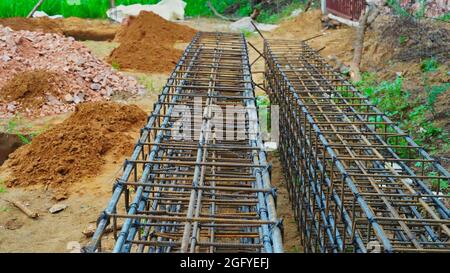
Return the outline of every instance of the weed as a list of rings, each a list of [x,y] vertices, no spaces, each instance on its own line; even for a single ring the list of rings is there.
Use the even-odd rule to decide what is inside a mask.
[[[446,133],[426,117],[430,115],[435,115],[435,103],[439,95],[446,91],[450,88],[450,83],[440,85],[428,86],[424,83],[427,96],[424,104],[419,100],[410,100],[409,92],[403,90],[403,79],[399,76],[393,81],[385,81],[378,84],[376,74],[372,73],[364,73],[361,81],[355,84],[380,110],[390,116],[395,120],[400,121],[400,128],[408,131],[419,145],[422,145],[429,150],[436,152],[438,148],[438,145],[442,145],[441,150],[448,146],[449,141]],[[402,148],[396,150],[401,157],[408,156]],[[403,146],[407,145],[405,140],[398,143],[389,143]],[[442,140],[440,144],[435,143],[437,139]]]
[[[450,22],[450,12],[448,12],[444,14],[437,18],[439,20],[445,21],[446,22]]]
[[[31,143],[31,138],[34,137],[34,134],[30,134],[30,139],[28,138],[24,135],[17,129],[20,118],[16,117],[17,118],[10,119],[7,124],[7,127],[6,132],[10,134],[14,134],[18,136],[21,141],[25,144],[27,144]]]
[[[120,63],[115,60],[113,60],[111,64],[112,67],[116,70],[120,70]]]
[[[389,116],[401,119],[403,118],[404,110],[408,109],[408,100],[410,93],[403,90],[403,80],[401,77],[397,77],[393,82],[385,81],[382,82],[378,85],[373,85],[376,81],[373,74],[369,74],[365,73],[363,77],[362,81],[367,81],[369,82],[357,83],[357,86],[361,87],[366,96],[368,96],[370,100]]]
[[[410,39],[406,36],[402,35],[399,37],[399,41],[400,45],[402,45],[406,44],[406,42]]]
[[[40,132],[32,130],[32,128],[30,124],[25,123],[22,119],[20,115],[16,115],[16,116],[12,118],[7,121],[5,130],[7,133],[17,135],[21,141],[25,144],[29,144],[31,143],[31,139],[38,135],[39,135]],[[30,132],[25,135],[21,132],[25,131]]]
[[[402,8],[398,0],[387,0],[387,5],[391,7],[396,14],[407,17],[410,16],[412,16],[403,8]]]
[[[445,83],[441,85],[425,86],[425,90],[427,93],[427,107],[433,115],[434,117],[436,113],[434,106],[438,96],[443,93],[449,90],[450,88],[450,83]]]
[[[299,253],[300,251],[299,247],[296,245],[294,245],[291,250],[291,252],[295,253]]]
[[[440,192],[444,191],[445,193],[449,189],[449,185],[447,180],[436,178],[432,178],[431,181],[432,186],[437,190]],[[433,177],[438,176],[440,175],[436,172],[431,172],[426,176]]]
[[[423,60],[421,64],[421,68],[423,72],[433,72],[437,70],[439,66],[439,65],[438,61],[434,58],[431,58]]]
[[[5,193],[6,191],[6,189],[4,185],[4,181],[0,179],[0,193]]]
[[[247,31],[244,31],[242,32],[246,38],[248,38],[254,34],[254,32],[246,30]]]

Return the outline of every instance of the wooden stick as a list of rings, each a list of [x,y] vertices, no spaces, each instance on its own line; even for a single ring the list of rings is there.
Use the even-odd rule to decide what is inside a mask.
[[[12,204],[19,209],[25,214],[29,217],[33,219],[35,219],[39,217],[39,214],[30,210],[27,206],[22,203],[23,202],[11,200],[5,199],[7,201]]]
[[[31,18],[33,15],[42,4],[44,0],[39,0],[39,1],[28,15],[27,18]]]

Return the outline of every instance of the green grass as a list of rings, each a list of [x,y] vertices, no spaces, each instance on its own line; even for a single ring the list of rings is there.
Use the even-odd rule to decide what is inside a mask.
[[[109,0],[46,0],[40,8],[39,10],[45,12],[50,15],[54,15],[59,14],[68,17],[75,16],[73,17],[92,18],[106,18],[106,11],[109,7]],[[27,15],[38,1],[39,0],[16,0],[10,1],[0,1],[0,17],[22,17]],[[138,3],[145,4],[153,4],[159,1],[156,0],[116,0],[117,5],[124,4],[126,5]],[[80,3],[79,5],[72,3]]]
[[[46,0],[39,9],[50,15],[62,15],[66,17],[95,18],[106,18],[106,12],[109,8],[109,0]],[[25,17],[39,0],[0,0],[0,18],[13,17]],[[230,6],[236,3],[240,3],[239,9],[235,12],[234,16],[239,17],[249,16],[252,12],[251,2],[247,0],[211,0],[212,4],[217,11],[222,14]],[[267,23],[277,23],[281,18],[289,16],[293,10],[304,7],[304,3],[294,3],[280,8],[280,12],[274,13],[271,11],[263,10],[257,21]],[[208,17],[213,15],[207,4],[208,0],[184,0],[187,4],[185,11],[185,16],[199,16]],[[159,2],[159,0],[116,0],[116,5],[145,4],[154,4]]]
[[[383,112],[394,120],[399,122],[400,128],[409,132],[417,143],[423,146],[432,152],[441,151],[449,147],[450,142],[446,133],[434,124],[430,117],[434,117],[435,113],[435,104],[440,94],[447,92],[450,88],[450,83],[446,83],[435,85],[429,85],[425,82],[423,87],[425,92],[424,98],[412,100],[408,91],[403,89],[403,79],[399,76],[393,81],[386,81],[378,82],[376,73],[364,73],[361,81],[355,85]],[[437,140],[441,140],[439,144]]]
[[[38,10],[43,11],[50,15],[55,15],[59,14],[65,17],[98,18],[106,18],[106,12],[109,8],[109,0],[46,0]],[[23,17],[27,15],[38,1],[39,0],[2,0],[0,3],[0,17]],[[187,4],[185,11],[187,16],[213,16],[207,5],[207,0],[184,0]],[[157,0],[116,0],[116,5],[147,4],[154,4],[160,2]],[[237,1],[238,0],[212,0],[212,3],[219,12],[223,12],[228,6]],[[247,16],[251,11],[250,4],[246,5],[244,4],[239,11],[239,15],[243,15]],[[243,3],[248,3],[248,1],[240,0]]]

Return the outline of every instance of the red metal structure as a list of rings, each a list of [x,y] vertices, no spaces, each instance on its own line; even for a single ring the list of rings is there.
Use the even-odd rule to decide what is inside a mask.
[[[355,21],[356,21],[360,18],[362,10],[364,9],[365,5],[365,0],[326,0],[326,4],[327,12],[331,13],[338,16]]]

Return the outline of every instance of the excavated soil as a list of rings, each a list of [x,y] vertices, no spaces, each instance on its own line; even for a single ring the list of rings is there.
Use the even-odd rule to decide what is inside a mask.
[[[128,134],[145,125],[146,115],[141,109],[134,105],[125,105],[108,102],[100,103],[86,103],[77,106],[74,114],[62,123],[34,138],[31,144],[23,146],[10,155],[10,159],[4,165],[11,170],[12,178],[5,184],[9,187],[35,185],[41,185],[63,190],[72,184],[84,178],[97,175],[105,161],[105,156],[109,154],[120,156],[132,153],[134,139]]]
[[[183,51],[173,47],[178,42],[190,42],[195,35],[196,31],[186,26],[177,24],[166,20],[159,16],[151,12],[141,12],[139,16],[130,18],[128,21],[117,34],[116,40],[120,42],[120,46],[113,51],[108,59],[111,64],[117,65],[122,69],[132,69],[154,73],[159,73],[170,72],[181,56]]]
[[[112,23],[106,20],[88,19],[77,18],[75,17],[56,19],[52,19],[44,17],[36,18],[31,18],[15,17],[13,18],[0,18],[0,25],[9,27],[16,31],[23,30],[50,33],[55,33],[73,37],[77,40],[84,41],[86,40],[101,41],[113,40],[117,32],[120,28],[120,24]]]
[[[24,109],[28,109],[32,111],[40,109],[47,101],[50,96],[62,98],[63,94],[59,91],[63,88],[67,88],[67,83],[61,76],[56,73],[50,72],[43,70],[33,70],[17,74],[4,85],[0,90],[0,100],[2,100],[6,103],[17,102],[18,104],[19,110]],[[13,107],[17,106],[10,106]]]
[[[17,31],[22,30],[42,32],[50,33],[54,33],[63,34],[62,30],[57,20],[52,19],[44,17],[38,18],[31,18],[15,17],[13,18],[0,18],[0,25],[6,26],[11,28]]]

